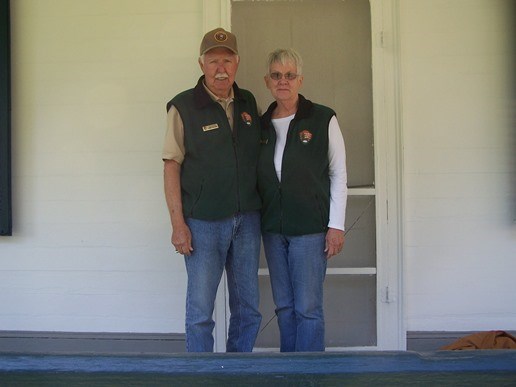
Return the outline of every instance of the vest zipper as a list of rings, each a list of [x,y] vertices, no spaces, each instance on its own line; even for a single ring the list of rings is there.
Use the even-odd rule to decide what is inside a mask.
[[[283,177],[283,171],[284,173],[283,163],[288,145],[289,145],[292,129],[293,131],[295,121],[295,117],[290,121],[284,148],[282,158],[282,164],[281,168],[282,172],[282,179]],[[280,207],[280,234],[283,234],[283,213],[282,196],[281,181],[279,181],[278,188],[279,193],[280,197],[279,201]],[[274,147],[277,139],[275,134],[274,143]],[[275,130],[273,126],[273,131],[276,131]]]
[[[234,150],[236,169],[236,186],[237,212],[240,212],[241,208],[240,196],[239,183],[239,162],[237,148],[237,142],[236,129],[237,131],[236,124],[233,128],[232,135],[233,150]]]
[[[283,234],[283,214],[282,197],[282,193],[281,184],[280,182],[278,186],[279,196],[280,214],[280,234]]]

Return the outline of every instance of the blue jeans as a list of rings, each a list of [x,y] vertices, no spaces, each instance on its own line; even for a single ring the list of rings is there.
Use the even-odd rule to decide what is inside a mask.
[[[191,231],[193,251],[191,256],[184,256],[188,278],[186,305],[186,348],[188,352],[213,352],[214,341],[213,336],[214,322],[212,317],[217,290],[224,270],[226,268],[229,295],[230,323],[226,348],[228,352],[248,352],[252,351],[261,321],[261,315],[258,309],[259,303],[258,272],[260,244],[260,212],[237,213],[231,217],[215,221],[207,221],[188,218],[186,221]]]
[[[327,265],[325,250],[325,233],[296,236],[288,236],[264,232],[263,237],[265,252],[269,270],[272,289],[280,333],[280,352],[307,351],[325,351],[324,337],[325,329],[323,309],[323,286]]]

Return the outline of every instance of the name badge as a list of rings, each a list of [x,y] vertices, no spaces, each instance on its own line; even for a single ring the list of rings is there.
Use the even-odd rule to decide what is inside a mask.
[[[203,126],[202,129],[204,132],[209,131],[216,129],[220,128],[219,127],[218,124],[211,124],[209,125]]]

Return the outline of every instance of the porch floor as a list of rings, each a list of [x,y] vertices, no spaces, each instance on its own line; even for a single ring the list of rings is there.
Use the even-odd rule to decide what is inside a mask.
[[[478,350],[474,351],[400,352],[358,352],[281,354],[277,353],[229,354],[182,354],[162,356],[103,356],[31,355],[9,354],[0,355],[0,386],[7,386],[212,386],[340,386],[344,385],[359,386],[439,385],[498,386],[516,386],[516,350]]]

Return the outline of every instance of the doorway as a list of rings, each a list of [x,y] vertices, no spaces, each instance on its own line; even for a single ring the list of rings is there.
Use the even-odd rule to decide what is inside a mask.
[[[371,18],[368,0],[305,1],[296,2],[274,1],[232,1],[231,30],[238,36],[241,59],[237,81],[241,87],[250,89],[255,95],[260,109],[264,112],[272,99],[264,84],[265,64],[266,55],[274,49],[292,47],[299,51],[303,58],[304,85],[300,92],[307,98],[333,108],[336,112],[345,139],[347,154],[349,194],[346,227],[346,243],[342,253],[329,261],[325,286],[326,347],[337,349],[353,347],[369,347],[377,345],[376,302],[376,251],[374,177],[374,152],[371,55]],[[262,251],[260,276],[262,327],[256,344],[257,348],[274,349],[278,346],[279,336],[270,287],[267,267]]]

